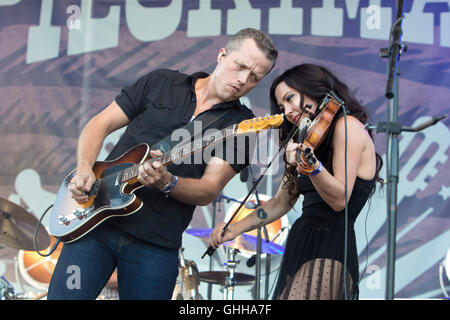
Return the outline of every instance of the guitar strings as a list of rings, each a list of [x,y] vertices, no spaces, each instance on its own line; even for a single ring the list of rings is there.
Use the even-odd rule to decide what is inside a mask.
[[[183,154],[183,156],[177,158],[177,160],[181,160],[197,152],[202,150],[207,147],[215,145],[223,142],[235,136],[236,136],[236,129],[237,125],[234,125],[219,131],[226,138],[218,140],[214,139],[214,140],[207,141],[207,145],[200,148],[194,151]],[[123,173],[133,167],[132,171],[137,169],[135,168],[144,163],[140,163],[138,164],[133,164],[133,166],[129,167],[113,173],[104,177],[98,178],[94,184],[94,186],[97,182],[100,186],[102,183],[109,182],[112,180],[116,180],[119,175],[123,176]],[[158,157],[149,159],[143,162],[150,162],[159,161],[165,157],[169,154],[169,160],[164,162],[163,165],[172,162],[171,155],[172,150]],[[227,135],[226,131],[231,129],[233,134]],[[193,142],[184,144],[187,146],[188,145],[192,146]],[[274,118],[274,116],[270,116],[270,120]],[[121,183],[127,181],[121,179]],[[137,177],[136,175],[132,178]],[[256,119],[261,119],[261,117]],[[266,118],[269,119],[269,117]]]

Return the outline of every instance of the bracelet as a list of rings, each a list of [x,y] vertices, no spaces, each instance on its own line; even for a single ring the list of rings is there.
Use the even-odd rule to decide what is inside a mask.
[[[178,181],[178,177],[175,175],[171,175],[171,179],[169,181],[164,187],[159,190],[164,193],[167,199],[169,193],[174,189]]]
[[[323,170],[323,166],[321,162],[319,160],[319,167],[312,171],[310,175],[313,176],[314,176],[318,174]]]

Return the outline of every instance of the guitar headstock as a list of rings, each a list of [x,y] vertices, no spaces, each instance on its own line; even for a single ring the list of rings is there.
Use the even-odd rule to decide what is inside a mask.
[[[257,133],[262,130],[278,127],[283,123],[284,119],[282,114],[273,115],[244,120],[237,125],[236,133],[240,134],[244,133],[253,132]]]

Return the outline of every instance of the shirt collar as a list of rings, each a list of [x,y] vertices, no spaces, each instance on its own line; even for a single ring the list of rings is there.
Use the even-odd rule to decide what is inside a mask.
[[[191,85],[191,89],[195,94],[195,84],[197,79],[201,78],[205,78],[209,76],[210,75],[204,72],[197,72],[187,76],[186,81]],[[236,100],[230,101],[220,103],[213,106],[211,109],[222,108],[226,108],[230,107],[235,106],[239,107],[241,104],[239,100],[240,99]]]

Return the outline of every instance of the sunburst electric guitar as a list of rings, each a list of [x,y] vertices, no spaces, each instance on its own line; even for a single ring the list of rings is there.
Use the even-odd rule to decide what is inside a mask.
[[[284,120],[282,114],[245,120],[230,127],[185,144],[177,145],[171,150],[158,157],[150,158],[150,146],[142,143],[131,149],[115,160],[109,161],[99,161],[94,164],[93,169],[96,180],[88,194],[88,202],[81,204],[73,199],[68,187],[71,180],[76,175],[76,170],[72,171],[63,181],[60,186],[51,212],[49,224],[49,233],[62,242],[72,242],[82,237],[109,217],[126,216],[134,213],[142,207],[142,201],[133,193],[144,186],[138,182],[138,168],[145,162],[158,161],[166,166],[181,160],[195,152],[202,150],[207,147],[221,143],[225,140],[237,136],[252,133],[258,133],[259,131],[280,126]]]

